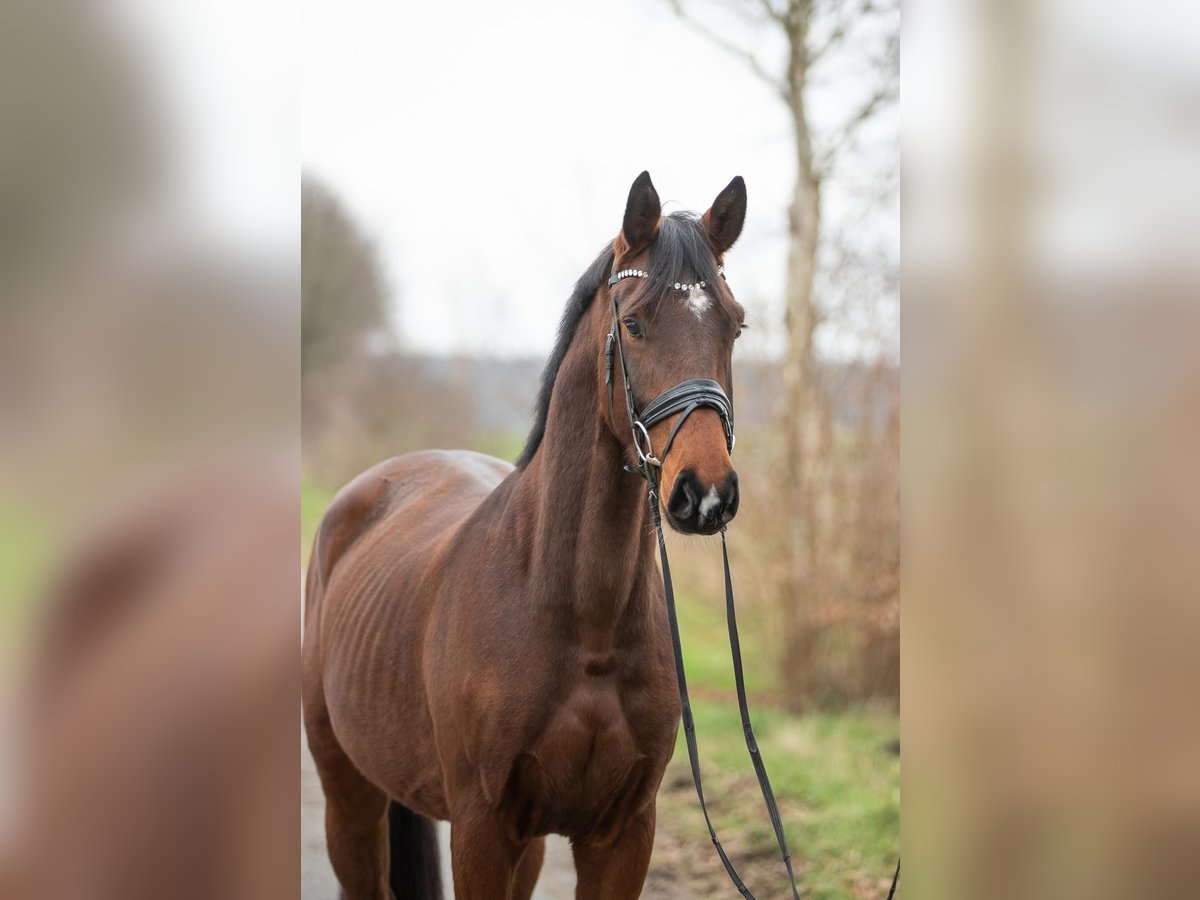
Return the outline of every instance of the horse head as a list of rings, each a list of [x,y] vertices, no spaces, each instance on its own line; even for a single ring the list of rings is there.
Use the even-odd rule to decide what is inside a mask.
[[[613,273],[608,286],[614,326],[606,350],[603,377],[610,391],[625,395],[627,403],[608,403],[608,426],[641,466],[651,465],[668,523],[677,531],[694,534],[714,534],[735,516],[738,506],[738,477],[732,461],[732,349],[744,323],[744,313],[723,276],[723,257],[741,233],[746,210],[746,188],[741,177],[734,178],[702,216],[679,212],[663,216],[659,197],[646,171],[631,186],[620,234],[613,241]]]

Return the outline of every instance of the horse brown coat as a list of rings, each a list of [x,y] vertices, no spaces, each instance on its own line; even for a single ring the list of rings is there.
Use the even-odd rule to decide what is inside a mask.
[[[303,661],[304,720],[326,796],[328,849],[336,873],[350,900],[389,898],[386,814],[389,798],[423,817],[450,820],[455,895],[466,900],[526,900],[534,889],[546,833],[565,834],[573,842],[580,898],[637,898],[648,867],[655,825],[655,795],[675,743],[680,711],[669,634],[643,482],[621,468],[632,460],[632,441],[623,406],[609,407],[602,352],[612,321],[608,285],[600,285],[569,334],[545,410],[544,433],[520,468],[467,451],[430,451],[393,458],[361,474],[338,493],[320,525],[308,573]],[[684,377],[712,377],[732,395],[730,353],[743,314],[723,282],[708,287],[712,302],[704,317],[668,298],[646,303],[647,285],[615,285],[619,308],[645,317],[643,340],[625,339],[631,377],[641,402]],[[665,494],[685,470],[700,484],[736,483],[719,416],[699,409],[681,428],[661,478]],[[658,196],[644,173],[631,189],[624,226],[609,255],[615,265],[652,267],[661,223]],[[736,178],[704,217],[688,225],[704,231],[712,269],[739,232],[745,207],[744,185]],[[651,430],[659,445],[672,425],[669,419]]]

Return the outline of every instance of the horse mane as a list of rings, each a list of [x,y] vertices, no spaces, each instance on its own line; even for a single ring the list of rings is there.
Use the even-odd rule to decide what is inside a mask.
[[[515,464],[518,469],[523,469],[529,464],[541,443],[545,430],[553,388],[559,370],[569,348],[578,324],[590,306],[600,287],[610,277],[614,255],[614,247],[608,243],[578,280],[560,321],[555,346],[543,371],[538,395],[534,408],[534,423],[523,449]]]
[[[679,211],[661,218],[659,230],[654,242],[646,280],[648,288],[638,302],[639,306],[658,300],[672,289],[674,282],[682,280],[715,282],[717,267],[703,224],[694,213]],[[614,252],[613,244],[608,244],[578,280],[560,321],[555,346],[544,368],[534,409],[534,423],[523,449],[515,464],[518,469],[524,469],[532,460],[543,439],[554,385],[561,365],[569,349],[578,325],[601,287],[611,274]]]

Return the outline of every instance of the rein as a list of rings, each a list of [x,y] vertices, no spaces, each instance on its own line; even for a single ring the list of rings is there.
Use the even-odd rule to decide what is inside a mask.
[[[605,377],[611,409],[613,386],[613,348],[620,366],[630,426],[638,459],[638,467],[625,466],[626,471],[640,475],[647,481],[647,497],[657,538],[685,736],[693,782],[712,843],[731,881],[746,900],[756,900],[735,869],[718,837],[706,805],[699,762],[697,738],[688,691],[673,586],[661,520],[659,472],[677,434],[689,415],[702,406],[716,410],[722,421],[728,449],[731,454],[735,444],[732,403],[718,382],[708,379],[689,379],[677,384],[649,402],[639,415],[623,352],[618,304],[610,288],[625,277],[646,277],[645,271],[627,269],[617,272],[615,268],[608,282],[614,320],[605,345]],[[778,807],[751,723],[745,684],[725,528],[723,523],[721,531],[727,622],[738,702],[745,742],[788,876],[793,900],[800,900],[791,857]],[[655,457],[648,429],[676,413],[680,413],[659,455]],[[887,899],[892,900],[899,876],[899,861]],[[674,284],[679,291],[705,286],[703,281],[696,285]]]
[[[682,718],[692,775],[699,802],[713,845],[733,884],[744,897],[754,900],[754,896],[742,880],[721,843],[708,812],[702,783],[695,727],[687,684],[673,586],[661,519],[658,473],[678,431],[691,413],[702,406],[715,409],[721,417],[730,453],[735,445],[732,405],[719,383],[708,379],[686,380],[669,389],[650,402],[639,417],[623,351],[617,302],[613,295],[613,327],[606,344],[606,352],[610,354],[615,343],[624,385],[626,404],[641,474],[648,483],[647,495],[658,543],[682,712]],[[788,875],[794,900],[799,900],[799,894],[778,808],[751,725],[745,688],[725,530],[722,525],[722,553],[725,577],[727,617],[739,707],[747,746]],[[650,427],[677,412],[682,413],[672,429],[659,458],[654,455],[648,432]],[[614,273],[609,282],[610,287],[627,274]],[[611,363],[606,362],[606,376],[611,390]]]

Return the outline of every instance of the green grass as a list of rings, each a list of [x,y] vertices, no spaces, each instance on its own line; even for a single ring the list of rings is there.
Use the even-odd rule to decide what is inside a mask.
[[[314,538],[322,516],[333,495],[329,492],[311,482],[307,479],[303,479],[301,485],[301,551],[303,563],[306,567]]]
[[[702,694],[718,692],[732,696],[735,689],[728,638],[722,586],[718,583],[713,585],[714,596],[706,601],[688,592],[676,590],[676,602],[689,689]],[[774,689],[776,683],[775,668],[769,655],[761,652],[753,644],[753,637],[739,620],[744,672],[748,694],[752,696]]]
[[[755,643],[762,638],[743,613],[741,628],[742,654],[754,730],[784,821],[788,843],[801,876],[804,896],[824,900],[879,896],[879,879],[889,878],[899,849],[899,759],[892,750],[900,735],[897,712],[885,706],[826,714],[792,715],[769,702],[778,684],[776,659]],[[745,743],[736,697],[725,617],[723,588],[718,571],[706,593],[677,592],[677,606],[707,799],[721,840],[756,896],[788,896],[784,871]],[[699,871],[707,874],[689,886],[700,896],[711,890],[725,897],[725,875],[712,849],[692,783],[682,730],[660,796],[659,828],[675,832],[671,840],[689,845],[681,859],[661,853],[672,880],[687,879]]]
[[[792,715],[768,702],[777,685],[775,656],[756,645],[756,631],[742,613],[741,630],[742,653],[753,727],[785,824],[788,843],[802,877],[804,896],[822,900],[879,896],[879,879],[889,879],[899,848],[899,808],[900,764],[893,747],[900,737],[897,712],[886,705],[824,714]],[[706,593],[676,592],[686,667],[709,806],[723,843],[756,896],[788,896],[784,871],[745,744],[736,697],[725,617],[723,588],[718,571]],[[687,855],[660,854],[672,880],[687,879],[690,873],[706,872],[706,879],[690,885],[698,896],[712,890],[724,897],[725,875],[712,848],[692,783],[682,730],[660,796],[659,828],[677,832],[672,840],[689,844]]]
[[[526,433],[519,431],[491,431],[481,433],[467,445],[469,448],[510,462],[516,459],[523,447],[526,439]]]
[[[824,900],[856,897],[865,889],[869,896],[876,880],[890,875],[899,847],[899,759],[888,746],[898,740],[899,724],[894,712],[869,709],[794,717],[780,710],[752,706],[752,723],[784,820],[789,847],[802,873],[807,896]],[[764,888],[757,893],[781,896],[783,868],[744,742],[737,705],[696,700],[693,705],[707,796],[717,829],[728,851],[749,860],[745,878],[757,877]],[[673,788],[660,795],[660,824],[681,830],[689,839],[711,853],[706,830],[691,783],[682,731],[665,783]]]
[[[0,657],[10,661],[13,657],[13,651],[26,636],[37,606],[37,595],[45,581],[54,543],[47,524],[26,511],[6,503],[0,505]]]

